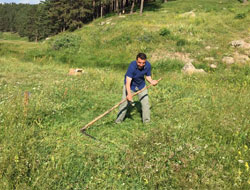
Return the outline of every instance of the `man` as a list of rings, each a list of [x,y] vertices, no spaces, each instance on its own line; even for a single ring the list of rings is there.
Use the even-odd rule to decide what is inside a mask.
[[[151,64],[146,60],[147,58],[145,54],[143,53],[139,53],[136,58],[136,60],[131,62],[125,75],[122,99],[127,98],[127,101],[120,105],[119,112],[116,121],[116,123],[121,123],[124,119],[127,111],[128,103],[128,102],[132,102],[132,95],[133,93],[142,89],[145,87],[145,78],[149,83],[153,85],[157,85],[158,81],[152,79],[151,76]],[[148,92],[149,91],[145,90],[144,91],[138,94],[139,101],[141,102],[142,108],[142,117],[143,123],[147,123],[150,122],[150,108],[148,96]]]

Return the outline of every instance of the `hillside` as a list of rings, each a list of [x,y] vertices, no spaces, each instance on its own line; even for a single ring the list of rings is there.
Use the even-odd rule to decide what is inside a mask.
[[[164,4],[154,3],[146,5],[143,17],[138,14],[117,16],[111,15],[95,21],[72,33],[65,32],[39,43],[33,43],[4,34],[0,35],[0,185],[0,189],[250,189],[250,172],[249,168],[250,154],[250,116],[249,101],[250,87],[250,68],[249,61],[246,57],[240,59],[239,55],[249,56],[249,48],[236,44],[232,45],[232,41],[243,40],[246,45],[250,43],[250,5],[228,0],[175,0]],[[87,133],[97,139],[81,134],[79,129],[120,101],[124,74],[130,61],[134,60],[137,52],[146,52],[153,67],[153,79],[164,78],[157,86],[149,89],[152,122],[148,125],[142,125],[140,114],[141,109],[138,100],[125,121],[117,126],[114,122],[118,110],[112,112],[89,128]],[[198,69],[204,69],[206,74],[185,75],[180,71],[185,63],[191,63]],[[82,68],[85,72],[79,76],[68,76],[69,68]],[[233,57],[234,63],[223,63],[224,57]],[[215,64],[217,68],[211,68],[211,64]]]

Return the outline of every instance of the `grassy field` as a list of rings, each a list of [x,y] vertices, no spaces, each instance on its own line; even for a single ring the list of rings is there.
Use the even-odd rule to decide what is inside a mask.
[[[144,15],[134,14],[123,17],[113,16],[96,20],[73,33],[64,33],[40,43],[30,43],[24,40],[8,37],[0,39],[0,189],[207,189],[250,189],[250,98],[250,65],[240,63],[228,65],[222,63],[223,56],[231,56],[236,50],[228,44],[233,40],[243,39],[248,40],[250,29],[249,5],[243,5],[236,1],[176,0],[163,5],[156,3],[145,8]],[[152,64],[153,79],[164,78],[158,86],[150,88],[149,93],[151,106],[152,122],[148,125],[142,125],[140,114],[140,105],[135,97],[136,106],[132,108],[128,117],[122,124],[114,125],[117,109],[92,126],[87,133],[97,138],[95,140],[80,133],[80,128],[120,101],[124,74],[128,65],[139,51],[146,52]],[[194,60],[194,65],[198,68],[202,68],[208,73],[201,75],[185,75],[180,71],[184,64],[183,60],[169,58],[176,52]],[[84,69],[84,74],[79,76],[68,76],[68,70],[73,67],[80,67]],[[218,69],[211,69],[208,62],[204,61],[204,57],[213,57],[218,66]],[[195,12],[195,17],[183,16],[183,12]],[[212,49],[206,50],[207,45]]]

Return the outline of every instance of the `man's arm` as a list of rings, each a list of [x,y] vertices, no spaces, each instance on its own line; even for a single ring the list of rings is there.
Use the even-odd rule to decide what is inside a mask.
[[[146,76],[146,80],[151,84],[155,86],[156,84],[157,86],[158,81],[156,80],[154,80],[150,77],[152,76]]]
[[[132,78],[131,78],[127,76],[126,77],[126,85],[127,95],[127,99],[128,101],[132,101],[132,99],[131,86],[130,88],[131,84]]]

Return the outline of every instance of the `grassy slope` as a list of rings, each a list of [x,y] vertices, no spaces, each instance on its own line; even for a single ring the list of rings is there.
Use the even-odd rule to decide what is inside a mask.
[[[184,76],[172,64],[177,62],[157,60],[153,62],[153,73],[155,78],[164,77],[164,79],[157,87],[150,89],[150,100],[152,107],[152,124],[145,126],[141,123],[140,113],[134,107],[127,121],[118,126],[113,123],[117,113],[113,112],[91,127],[87,132],[96,137],[98,142],[78,133],[81,127],[120,100],[123,76],[127,65],[138,51],[145,51],[151,59],[154,52],[173,52],[178,51],[190,53],[197,65],[209,70],[202,61],[204,57],[214,56],[219,63],[222,56],[234,52],[227,46],[230,41],[247,37],[249,30],[249,16],[241,20],[233,19],[236,14],[248,11],[250,7],[226,1],[212,5],[210,1],[186,1],[171,1],[162,7],[156,7],[156,11],[148,10],[142,18],[135,14],[125,18],[111,17],[115,25],[98,25],[103,21],[111,18],[95,21],[75,33],[83,38],[78,52],[67,50],[56,51],[49,49],[47,43],[37,44],[22,42],[0,41],[1,48],[0,69],[0,152],[0,189],[84,189],[157,189],[249,189],[250,173],[248,168],[250,140],[249,133],[250,116],[249,101],[249,65],[226,68],[222,63],[219,70],[203,76]],[[72,63],[85,67],[86,74],[79,77],[66,76]],[[171,38],[159,37],[159,30],[166,26],[171,32]],[[194,9],[197,17],[193,18],[182,18],[180,14]],[[30,95],[28,108],[24,108],[24,91],[28,91]],[[177,47],[176,42],[180,39],[188,39],[188,45]],[[219,47],[219,50],[204,51],[207,45]],[[56,64],[66,60],[67,64]]]

